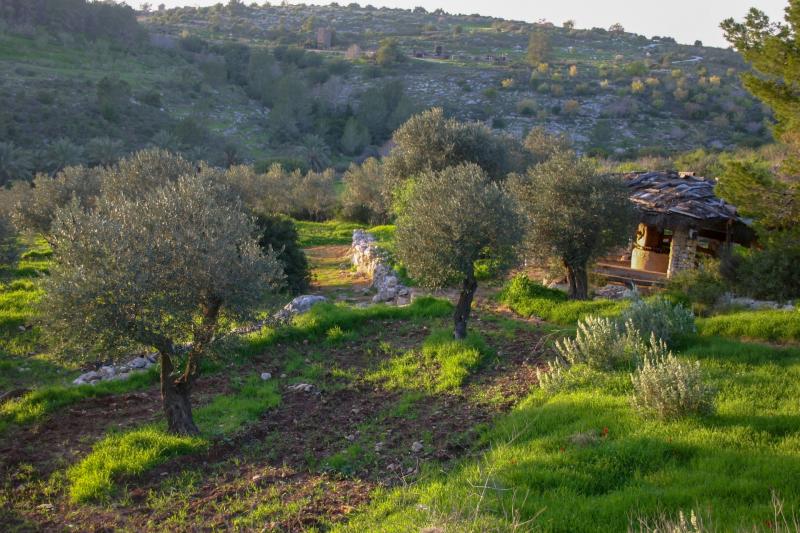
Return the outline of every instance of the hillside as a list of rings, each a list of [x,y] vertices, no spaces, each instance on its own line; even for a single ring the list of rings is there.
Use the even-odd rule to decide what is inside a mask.
[[[198,36],[211,41],[239,41],[261,46],[292,45],[327,49],[326,42],[317,43],[318,32],[332,30],[331,46],[324,54],[360,58],[347,85],[355,95],[386,78],[401,80],[419,107],[441,106],[457,117],[489,121],[495,126],[520,136],[536,125],[569,133],[583,149],[632,156],[637,150],[678,151],[703,147],[718,149],[766,141],[762,108],[741,88],[737,74],[746,67],[736,52],[716,48],[680,45],[668,37],[649,37],[597,28],[579,30],[476,16],[454,16],[445,13],[349,6],[293,6],[249,7],[231,2],[227,7],[187,8],[158,12],[142,19],[151,31],[176,36]],[[369,60],[387,37],[395,40],[406,59],[379,70]],[[529,38],[532,31],[546,33],[549,51],[542,66],[532,70],[526,60]]]
[[[714,150],[756,145],[769,141],[765,112],[741,87],[737,74],[746,67],[737,54],[729,50],[676,44],[674,40],[596,28],[587,30],[501,20],[486,17],[350,6],[296,6],[248,7],[234,1],[225,6],[175,9],[138,14],[140,33],[125,22],[125,40],[59,31],[57,19],[40,26],[6,17],[0,28],[0,141],[12,143],[17,157],[27,161],[20,176],[41,170],[51,172],[72,163],[105,163],[134,150],[155,144],[219,165],[253,161],[263,167],[276,160],[291,168],[345,168],[350,160],[378,154],[394,129],[416,111],[439,105],[458,118],[484,121],[495,128],[520,137],[536,125],[569,134],[581,151],[620,159],[704,148]],[[527,53],[530,34],[539,33],[545,42],[541,63],[532,68]]]

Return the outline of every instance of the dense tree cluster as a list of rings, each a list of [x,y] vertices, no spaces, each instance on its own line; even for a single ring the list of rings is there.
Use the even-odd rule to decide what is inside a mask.
[[[137,23],[135,10],[123,3],[77,0],[0,0],[0,18],[18,26],[41,26],[57,32],[66,32],[85,35],[89,39],[105,38],[111,40],[132,43],[142,38],[145,31]]]

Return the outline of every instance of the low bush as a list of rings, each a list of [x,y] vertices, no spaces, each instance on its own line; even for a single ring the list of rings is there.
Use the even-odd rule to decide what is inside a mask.
[[[589,316],[579,322],[575,339],[564,339],[556,342],[556,348],[560,356],[572,365],[579,364],[585,364],[592,368],[599,369],[612,369],[624,366],[631,366],[640,360],[644,345],[639,331],[634,328],[631,322],[627,322],[624,326],[620,327],[613,319]]]
[[[728,285],[719,273],[719,263],[709,263],[703,264],[696,269],[679,272],[670,279],[667,286],[667,296],[674,302],[689,306],[699,314],[705,314],[711,311],[723,295],[730,290]]]
[[[674,304],[664,297],[659,296],[650,299],[634,301],[619,317],[619,323],[627,325],[628,323],[646,337],[651,333],[668,344],[680,337],[691,334],[696,332],[693,312],[680,304]]]
[[[560,392],[565,386],[569,369],[562,363],[558,359],[548,362],[546,370],[541,368],[536,369],[537,382],[542,389],[550,393]]]
[[[728,337],[755,339],[768,341],[791,342],[800,341],[800,311],[768,310],[744,311],[698,319],[698,329],[701,335],[718,335]]]
[[[266,253],[269,247],[279,253],[278,260],[282,265],[285,276],[286,288],[290,294],[300,294],[308,290],[311,278],[307,259],[298,242],[298,233],[294,223],[291,219],[279,216],[269,216],[259,215],[256,219],[256,224],[258,231],[258,244]]]
[[[704,382],[699,362],[690,363],[679,361],[667,348],[664,342],[651,337],[650,346],[642,366],[630,376],[634,390],[632,401],[634,408],[644,415],[651,415],[667,420],[693,414],[708,414],[712,412],[714,392]]]

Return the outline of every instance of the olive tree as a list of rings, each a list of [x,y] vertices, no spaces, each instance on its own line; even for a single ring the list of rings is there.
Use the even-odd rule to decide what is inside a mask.
[[[74,198],[82,207],[87,208],[92,206],[99,191],[101,170],[96,168],[88,168],[84,166],[67,167],[52,177],[47,174],[37,174],[32,184],[17,201],[14,206],[11,215],[14,224],[21,230],[38,233],[49,239],[51,224],[54,216],[58,208],[68,205]]]
[[[46,282],[43,314],[54,333],[82,350],[110,350],[153,349],[160,355],[162,400],[169,431],[180,434],[195,434],[199,431],[192,418],[190,394],[200,360],[206,353],[225,321],[245,315],[267,291],[282,282],[283,274],[275,253],[270,249],[263,253],[256,239],[254,221],[244,213],[239,196],[207,174],[189,173],[136,196],[102,195],[93,210],[83,210],[75,201],[57,212],[53,223],[54,265]]]
[[[509,197],[500,186],[475,164],[463,164],[437,172],[428,172],[414,180],[411,192],[397,221],[396,248],[399,257],[412,276],[426,286],[437,288],[460,283],[461,289],[454,315],[454,337],[460,340],[466,337],[472,301],[478,285],[474,270],[474,262],[487,255],[510,258],[519,235],[518,218]]]
[[[384,174],[381,162],[374,158],[369,158],[359,165],[353,162],[343,176],[344,188],[341,199],[344,218],[378,224],[387,222],[390,214],[391,192]]]
[[[524,155],[520,144],[511,138],[496,135],[482,123],[464,123],[451,118],[446,118],[441,108],[435,108],[414,116],[401,126],[393,135],[394,148],[385,161],[385,173],[394,185],[423,172],[437,171],[466,162],[476,163],[493,179],[501,179],[511,172],[525,168],[525,162],[520,160]]]
[[[574,299],[586,299],[588,295],[588,263],[618,245],[625,244],[631,236],[635,218],[627,187],[619,176],[598,174],[595,164],[568,151],[555,153],[550,159],[532,168],[524,175],[512,176],[509,180],[509,187],[527,224],[525,243],[528,250],[540,257],[558,257],[566,269],[569,286],[569,296]]]

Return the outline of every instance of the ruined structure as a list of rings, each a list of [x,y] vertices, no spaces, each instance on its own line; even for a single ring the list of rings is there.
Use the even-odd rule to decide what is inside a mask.
[[[316,32],[316,36],[317,46],[318,49],[327,50],[331,48],[333,39],[334,31],[330,28],[318,28]]]
[[[631,199],[639,214],[639,223],[630,257],[630,268],[634,270],[661,273],[669,277],[683,270],[694,268],[702,255],[716,257],[723,245],[733,243],[749,245],[755,236],[745,220],[740,217],[734,206],[717,197],[714,193],[715,181],[697,177],[690,173],[666,172],[627,173],[624,178],[631,191]]]

